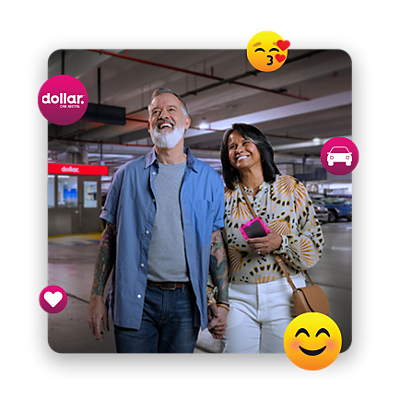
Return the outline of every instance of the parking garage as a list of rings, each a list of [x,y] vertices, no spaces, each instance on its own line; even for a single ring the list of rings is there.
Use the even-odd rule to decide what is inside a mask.
[[[68,293],[68,305],[62,313],[49,315],[49,344],[53,350],[63,353],[115,353],[112,330],[107,334],[104,344],[97,341],[87,329],[86,317],[96,255],[103,226],[99,215],[113,175],[120,166],[149,152],[152,144],[147,128],[147,108],[152,92],[158,87],[166,87],[178,93],[187,102],[192,124],[185,134],[185,145],[189,146],[194,156],[208,164],[221,174],[220,150],[222,135],[235,121],[256,125],[269,140],[274,150],[276,163],[281,173],[293,176],[304,183],[312,200],[325,237],[325,246],[322,258],[310,272],[311,278],[325,290],[331,305],[330,317],[339,325],[343,339],[342,351],[349,349],[351,337],[352,175],[332,175],[323,168],[320,157],[321,148],[329,139],[337,137],[351,138],[351,59],[343,51],[290,50],[284,67],[270,74],[257,71],[250,65],[243,50],[68,50],[54,52],[49,59],[49,78],[63,73],[80,79],[87,90],[92,109],[73,125],[60,126],[48,123],[48,216],[48,269],[49,285],[61,286]],[[202,331],[195,352],[221,353],[221,343]]]

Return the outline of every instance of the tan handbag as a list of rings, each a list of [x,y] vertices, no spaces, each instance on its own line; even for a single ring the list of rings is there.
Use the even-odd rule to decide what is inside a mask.
[[[329,315],[330,308],[328,299],[323,291],[320,286],[314,284],[306,271],[302,271],[307,277],[312,286],[305,286],[307,287],[296,288],[290,276],[287,272],[285,267],[281,256],[273,253],[277,262],[284,273],[293,291],[293,298],[296,316],[308,312],[317,312]],[[289,265],[290,264],[287,259],[286,261]]]
[[[296,316],[308,312],[318,312],[327,315],[329,315],[330,308],[328,299],[320,286],[314,284],[306,271],[302,271],[307,277],[312,286],[305,286],[307,287],[296,288],[286,269],[281,255],[277,254],[276,252],[272,252],[277,262],[284,273],[288,282],[292,288],[295,311]],[[254,218],[256,218],[255,213],[249,201],[241,183],[239,183],[242,193],[249,208]],[[294,269],[297,270],[290,261],[285,258],[285,262]]]

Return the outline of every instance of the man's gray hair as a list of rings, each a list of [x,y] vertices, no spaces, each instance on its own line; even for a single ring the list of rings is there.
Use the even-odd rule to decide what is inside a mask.
[[[159,88],[154,91],[151,98],[148,108],[149,114],[150,112],[150,105],[154,98],[162,94],[171,94],[173,95],[179,99],[182,105],[182,109],[183,113],[187,116],[189,116],[189,114],[188,109],[186,104],[181,97],[176,93],[169,89],[165,88]]]

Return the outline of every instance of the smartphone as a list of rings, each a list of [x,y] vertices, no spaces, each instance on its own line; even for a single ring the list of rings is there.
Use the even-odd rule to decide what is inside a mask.
[[[250,238],[264,237],[265,236],[269,233],[269,231],[267,227],[260,217],[257,217],[245,224],[240,227],[240,231],[241,231],[246,240]]]

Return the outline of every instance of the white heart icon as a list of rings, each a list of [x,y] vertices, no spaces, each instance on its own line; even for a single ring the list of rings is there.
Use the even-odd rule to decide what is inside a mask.
[[[63,298],[63,294],[62,293],[57,291],[57,292],[54,293],[50,292],[46,292],[44,295],[44,299],[48,302],[50,306],[54,308],[62,299]]]

